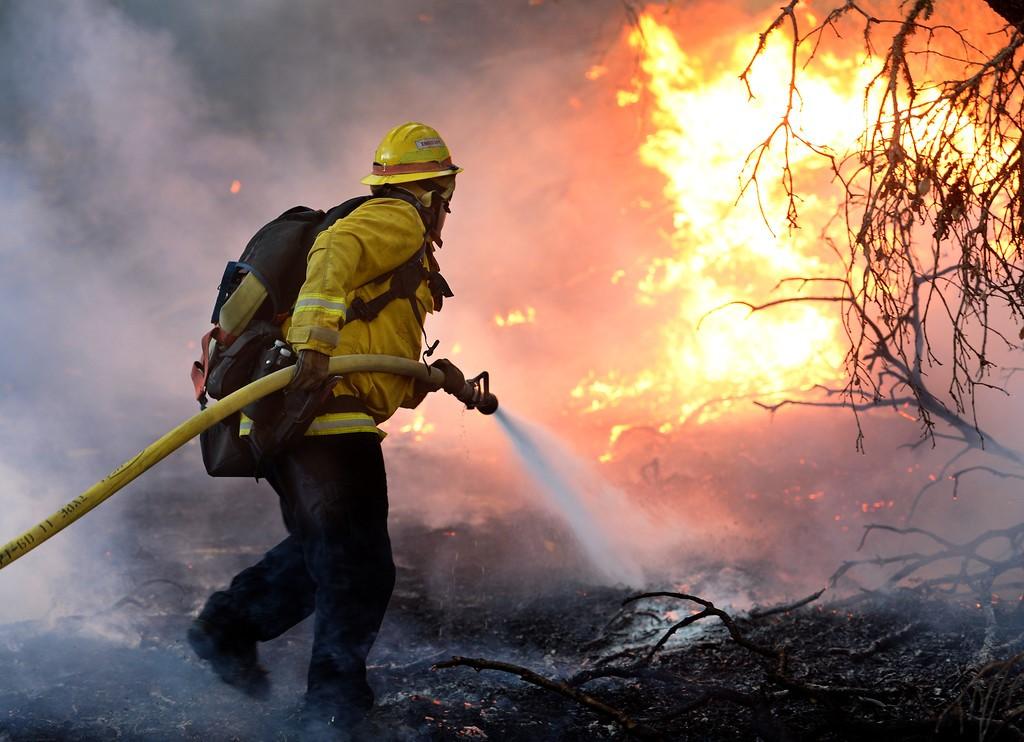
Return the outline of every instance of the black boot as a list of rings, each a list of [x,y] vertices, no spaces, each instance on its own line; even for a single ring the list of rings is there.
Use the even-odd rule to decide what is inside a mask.
[[[196,618],[187,632],[189,644],[198,657],[209,662],[215,672],[222,681],[257,699],[265,699],[269,694],[270,684],[266,669],[260,664],[255,641],[234,637],[225,629],[201,618]]]

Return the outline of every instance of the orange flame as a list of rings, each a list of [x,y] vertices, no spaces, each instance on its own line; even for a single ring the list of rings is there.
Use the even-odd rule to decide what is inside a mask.
[[[506,316],[496,315],[493,320],[498,327],[509,327],[524,324],[531,324],[536,322],[536,309],[531,306],[527,306],[524,310],[517,309],[510,311]]]
[[[796,284],[776,288],[784,278],[826,276],[830,266],[820,238],[840,208],[836,197],[810,196],[800,204],[801,229],[775,235],[767,225],[785,224],[787,199],[775,173],[782,171],[779,153],[769,151],[762,164],[761,205],[751,188],[737,201],[745,158],[778,123],[788,92],[790,45],[780,34],[772,38],[753,71],[751,83],[757,97],[751,100],[736,74],[745,67],[757,38],[757,24],[733,30],[731,58],[713,63],[683,49],[670,28],[644,14],[626,42],[640,53],[640,68],[647,79],[616,95],[621,106],[647,97],[651,131],[638,152],[641,162],[665,176],[664,194],[674,215],[666,253],[649,261],[643,274],[634,276],[636,303],[663,310],[660,350],[639,370],[592,373],[571,392],[587,412],[608,409],[655,396],[670,404],[669,420],[702,422],[719,416],[732,400],[743,398],[769,400],[820,384],[834,383],[841,378],[846,345],[834,306],[795,303],[755,314],[731,301],[748,300],[755,303],[796,293]],[[854,143],[863,128],[863,89],[875,70],[852,60],[823,55],[817,70],[803,70],[801,82],[802,106],[793,115],[796,125],[814,141]],[[824,183],[826,162],[803,149],[790,151],[790,162],[800,183]]]
[[[684,48],[671,29],[645,13],[623,38],[639,61],[639,73],[614,95],[619,107],[644,102],[636,110],[647,118],[648,133],[638,152],[639,160],[665,177],[663,192],[673,215],[665,252],[648,260],[639,272],[615,271],[611,283],[635,286],[634,299],[657,324],[657,348],[633,366],[590,372],[570,393],[584,411],[618,410],[609,445],[631,424],[661,427],[713,420],[742,400],[777,401],[818,385],[841,386],[847,342],[835,304],[789,303],[758,312],[738,301],[755,305],[812,292],[796,279],[844,276],[845,268],[827,248],[829,240],[845,246],[842,192],[834,184],[829,160],[803,146],[791,146],[785,156],[780,137],[761,156],[756,184],[745,188],[743,178],[751,175],[749,156],[778,125],[790,93],[792,39],[782,32],[770,35],[748,78],[754,98],[738,78],[773,13],[733,24],[711,42],[701,40]],[[943,56],[924,57],[915,101],[934,113],[928,119],[916,118],[898,129],[884,114],[885,85],[871,84],[881,70],[881,59],[841,48],[817,48],[812,66],[799,59],[799,94],[788,120],[804,140],[833,147],[837,155],[877,147],[865,132],[865,111],[882,111],[880,139],[899,137],[905,151],[947,141],[940,171],[984,148],[977,176],[990,180],[1012,155],[1013,140],[991,142],[939,97],[942,87],[921,81],[942,79]],[[784,230],[790,201],[779,178],[787,156],[799,200],[799,230]],[[921,198],[932,198],[932,183],[926,178],[905,184]],[[870,282],[861,287],[856,270],[851,280],[870,295],[887,287]],[[1016,247],[1005,240],[993,246],[1009,255]],[[805,9],[804,20],[813,27],[816,18]],[[651,409],[663,410],[652,421]]]
[[[422,441],[423,437],[435,431],[435,425],[426,421],[425,417],[421,414],[417,413],[411,423],[406,424],[399,429],[399,432],[403,434],[412,434],[415,441],[418,442]]]

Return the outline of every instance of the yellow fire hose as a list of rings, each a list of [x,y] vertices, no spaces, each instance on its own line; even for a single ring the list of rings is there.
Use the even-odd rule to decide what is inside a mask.
[[[173,429],[53,514],[0,548],[0,570],[32,550],[86,514],[167,456],[204,431],[252,402],[284,387],[290,381],[295,367],[288,367],[270,374],[250,384],[209,406],[201,412]],[[381,372],[413,377],[438,387],[444,383],[444,375],[440,370],[429,368],[422,363],[404,358],[382,355],[332,356],[329,367],[330,373],[340,375],[357,372]]]

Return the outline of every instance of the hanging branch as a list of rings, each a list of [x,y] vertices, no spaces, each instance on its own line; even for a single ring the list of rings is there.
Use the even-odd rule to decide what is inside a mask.
[[[1007,317],[1024,322],[1024,137],[1024,35],[1020,32],[1024,3],[991,1],[989,5],[1011,24],[1005,44],[987,53],[974,44],[965,31],[931,21],[938,3],[928,0],[906,1],[900,18],[879,18],[852,0],[831,9],[819,25],[802,35],[790,1],[760,34],[752,59],[740,76],[753,97],[750,79],[771,34],[785,34],[791,46],[788,91],[775,126],[748,157],[743,188],[757,190],[766,152],[774,148],[781,152],[781,182],[788,204],[787,223],[798,227],[790,148],[800,145],[825,161],[840,192],[849,246],[838,254],[841,273],[825,278],[793,277],[776,287],[791,293],[761,302],[737,302],[756,312],[795,302],[835,303],[850,342],[846,359],[847,384],[827,392],[824,399],[790,399],[763,406],[772,412],[791,404],[849,408],[856,415],[875,408],[911,403],[923,434],[934,445],[948,427],[967,449],[987,451],[1021,467],[1024,456],[994,439],[977,422],[977,391],[1002,389],[990,380],[997,344],[1010,351],[1017,346],[998,327]],[[843,24],[861,22],[864,53],[870,57],[881,47],[881,66],[863,93],[867,126],[855,149],[845,142],[813,142],[802,132],[794,98],[799,96],[800,73],[827,44],[825,31],[839,35]],[[949,80],[921,81],[928,64],[955,71]],[[809,283],[826,281],[839,290],[833,295],[802,294]],[[939,391],[932,378],[943,367],[946,387]],[[857,416],[857,449],[862,450],[863,433]]]

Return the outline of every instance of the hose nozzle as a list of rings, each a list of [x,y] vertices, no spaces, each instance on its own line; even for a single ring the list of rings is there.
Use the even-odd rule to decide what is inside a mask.
[[[476,376],[467,380],[464,389],[459,393],[455,395],[457,399],[465,404],[468,409],[476,409],[483,414],[488,415],[493,414],[498,408],[498,399],[489,389],[489,374],[486,370]]]

